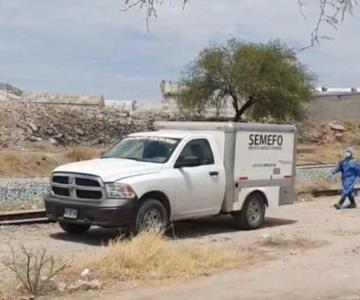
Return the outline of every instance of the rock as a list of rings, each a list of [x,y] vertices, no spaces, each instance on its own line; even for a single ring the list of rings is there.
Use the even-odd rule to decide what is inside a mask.
[[[271,235],[267,233],[263,233],[262,235],[261,233],[261,238],[264,239],[268,239],[270,236]]]
[[[64,292],[66,288],[66,284],[63,282],[59,282],[57,285],[57,290],[61,292]]]
[[[96,280],[88,281],[80,280],[76,283],[69,286],[68,288],[69,292],[73,292],[83,290],[83,291],[90,290],[97,290],[102,288],[102,283],[98,280],[94,279]]]
[[[332,122],[331,123],[330,121],[329,126],[332,130],[339,131],[343,132],[345,129],[346,128],[342,125],[334,121]]]
[[[32,141],[36,142],[40,142],[44,140],[43,139],[39,137],[34,136],[30,136],[29,140]]]
[[[19,298],[17,299],[20,300],[31,300],[35,299],[35,296],[33,295],[24,295]]]
[[[86,269],[85,269],[82,271],[81,276],[83,278],[85,278],[89,276],[91,272],[90,271],[87,267]]]
[[[65,146],[72,146],[77,144],[96,145],[108,146],[119,140],[122,137],[132,132],[153,130],[153,120],[163,120],[167,118],[162,111],[151,112],[149,111],[136,111],[130,116],[119,109],[106,107],[96,107],[52,106],[29,106],[24,102],[20,101],[15,103],[0,103],[0,111],[8,111],[9,115],[5,117],[5,126],[0,127],[0,145],[15,146],[21,146],[29,141],[47,141],[51,144]]]
[[[75,128],[76,133],[78,133],[80,135],[84,135],[84,131],[78,128]]]
[[[54,145],[58,144],[57,140],[56,139],[51,137],[51,138],[48,139],[48,143],[52,144],[50,145]]]
[[[32,122],[31,121],[28,125],[30,129],[34,132],[36,132],[38,129],[38,127],[36,126],[37,125]]]
[[[336,131],[335,136],[336,141],[342,141],[344,137],[344,134],[341,132],[337,132]]]

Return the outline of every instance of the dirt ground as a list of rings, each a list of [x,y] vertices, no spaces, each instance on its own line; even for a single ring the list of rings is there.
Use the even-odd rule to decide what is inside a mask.
[[[270,211],[264,227],[255,231],[236,231],[232,226],[230,217],[219,217],[200,220],[183,222],[175,224],[175,233],[178,239],[215,243],[228,243],[254,250],[268,258],[261,260],[255,265],[189,280],[154,285],[144,284],[129,287],[129,284],[120,283],[106,290],[76,294],[77,299],[157,299],[260,299],[342,299],[351,300],[360,299],[360,216],[360,209],[335,211],[332,205],[338,198],[321,198],[315,201],[300,203]],[[61,255],[70,256],[80,251],[91,251],[117,235],[117,231],[95,228],[80,238],[71,238],[62,233],[56,224],[16,227],[1,227],[0,232],[2,239],[0,246],[0,257],[9,253],[5,241],[24,243],[32,247],[46,246],[50,252]],[[270,236],[302,237],[315,242],[317,246],[309,250],[295,246],[280,247],[260,242]],[[51,298],[58,299],[73,299],[74,295],[61,295]]]

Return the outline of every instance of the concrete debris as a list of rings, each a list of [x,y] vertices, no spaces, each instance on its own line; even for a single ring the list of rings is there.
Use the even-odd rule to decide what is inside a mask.
[[[169,119],[169,115],[165,112],[161,111],[144,111],[135,113],[130,116],[126,115],[119,109],[106,107],[92,106],[74,106],[58,105],[46,106],[39,104],[29,104],[19,101],[5,101],[0,103],[0,148],[21,147],[27,144],[27,142],[46,142],[53,144],[64,146],[73,146],[78,144],[90,146],[92,145],[107,146],[113,144],[125,135],[134,132],[152,130],[154,121]]]
[[[57,285],[57,290],[60,292],[64,292],[66,289],[66,284],[63,282],[59,282]]]
[[[298,142],[301,144],[306,144],[327,145],[331,144],[338,143],[346,145],[353,144],[358,145],[360,141],[360,134],[357,127],[359,122],[346,123],[342,124],[334,121],[326,124],[320,123],[304,122],[298,126]]]
[[[19,298],[17,299],[20,300],[31,300],[35,299],[35,296],[33,295],[25,295],[27,296],[22,296]]]
[[[89,269],[87,267],[86,270],[85,268],[81,274],[81,277],[84,278],[89,277],[89,276],[91,273]]]
[[[329,125],[329,126],[332,130],[339,131],[343,132],[345,129],[346,128],[342,125],[338,123],[333,121],[334,122],[330,122]]]
[[[37,125],[32,122],[31,121],[28,125],[32,131],[36,132],[38,129],[38,127],[36,126]]]
[[[48,139],[47,142],[52,145],[57,145],[58,143],[56,139],[52,137]]]

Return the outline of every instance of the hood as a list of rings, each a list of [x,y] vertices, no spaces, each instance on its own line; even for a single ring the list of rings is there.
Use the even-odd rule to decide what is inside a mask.
[[[160,171],[163,165],[157,163],[145,162],[141,162],[133,160],[120,159],[114,158],[103,158],[77,162],[66,164],[58,167],[52,172],[64,172],[79,173],[83,174],[99,176],[104,182],[111,182],[128,177],[142,175],[152,173],[156,173]]]

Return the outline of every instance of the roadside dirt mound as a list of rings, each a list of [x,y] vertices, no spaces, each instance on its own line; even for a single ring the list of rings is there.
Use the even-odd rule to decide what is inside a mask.
[[[356,146],[360,145],[360,121],[348,121],[343,123],[339,122],[321,123],[309,122],[305,122],[298,127],[299,131],[299,139],[298,141],[302,144],[310,144],[323,145],[337,143],[342,145],[351,146]]]
[[[9,102],[0,102],[0,147],[5,148],[17,146],[21,147],[30,142],[39,142],[46,141],[53,145],[71,146],[72,145],[108,145],[113,143],[125,135],[131,132],[150,130],[152,129],[154,120],[167,118],[158,113],[146,113],[130,116],[120,110],[112,108],[90,106],[67,106],[34,104],[28,105],[22,102],[15,101]]]
[[[360,153],[360,121],[348,121],[342,123],[338,122],[324,123],[306,122],[298,126],[298,164],[309,164],[313,163],[317,164],[324,163],[333,163],[341,159],[344,149],[350,146],[355,152],[356,157],[359,157]]]

